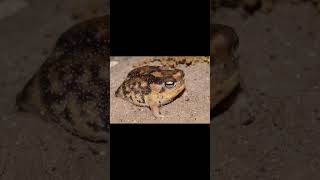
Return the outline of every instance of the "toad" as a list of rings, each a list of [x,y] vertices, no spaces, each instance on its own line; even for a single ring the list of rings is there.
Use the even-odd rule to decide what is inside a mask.
[[[125,80],[115,92],[115,96],[123,99],[135,105],[143,107],[149,107],[155,117],[164,117],[160,111],[160,107],[164,105],[168,104],[176,99],[185,89],[184,71],[177,69],[171,69],[159,66],[144,66],[131,70],[133,71],[129,72]]]

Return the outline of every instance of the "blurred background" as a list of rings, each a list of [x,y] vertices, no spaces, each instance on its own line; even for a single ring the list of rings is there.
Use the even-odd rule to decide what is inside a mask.
[[[79,179],[94,180],[109,177],[109,148],[106,148],[106,144],[95,144],[84,141],[65,132],[62,128],[58,128],[52,123],[47,123],[33,116],[20,116],[15,113],[15,96],[22,89],[25,84],[39,68],[49,55],[57,38],[66,30],[73,25],[84,20],[109,13],[107,6],[109,3],[105,0],[53,0],[49,1],[33,0],[0,0],[0,94],[0,180],[16,180],[21,179],[32,180],[55,179],[59,180],[72,179]]]
[[[239,51],[240,59],[239,59],[243,90],[239,94],[236,100],[228,110],[215,119],[215,124],[211,128],[211,179],[304,179],[319,179],[319,174],[316,169],[320,169],[320,146],[318,142],[320,135],[320,58],[320,1],[294,0],[244,0],[240,1],[228,0],[212,0],[211,5],[211,23],[220,23],[233,27],[239,35],[240,42]]]

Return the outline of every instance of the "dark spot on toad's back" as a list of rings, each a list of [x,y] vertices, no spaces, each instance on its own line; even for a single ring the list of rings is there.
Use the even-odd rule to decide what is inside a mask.
[[[64,116],[67,121],[68,122],[72,125],[75,125],[75,123],[72,118],[72,114],[70,110],[68,110],[70,109],[66,107],[63,112],[64,114]]]
[[[86,122],[87,125],[92,128],[95,132],[100,131],[106,130],[105,129],[105,127],[101,126],[96,123],[90,122]]]
[[[80,94],[79,99],[81,102],[93,101],[97,98],[96,97],[92,92],[88,91],[86,92],[84,92]]]

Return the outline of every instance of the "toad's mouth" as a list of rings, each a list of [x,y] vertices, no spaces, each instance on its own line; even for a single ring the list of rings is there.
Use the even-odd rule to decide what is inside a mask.
[[[185,87],[184,83],[183,85],[180,85],[180,87],[177,87],[177,95],[176,96],[180,94],[185,88]]]

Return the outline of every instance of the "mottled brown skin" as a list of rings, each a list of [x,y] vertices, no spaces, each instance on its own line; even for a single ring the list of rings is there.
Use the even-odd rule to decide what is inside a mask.
[[[160,107],[173,101],[177,96],[183,92],[185,88],[184,73],[182,70],[176,69],[169,69],[164,67],[156,66],[143,66],[133,70],[129,72],[125,80],[117,90],[115,93],[115,97],[120,97],[125,100],[130,102],[135,105],[145,107],[149,107],[153,113],[154,117],[164,117],[160,111]]]
[[[110,30],[105,27],[109,27],[109,16],[103,16],[101,17],[95,18],[81,22],[75,25],[68,29],[63,33],[61,35],[56,42],[55,46],[54,53],[68,54],[81,53],[82,50],[88,51],[89,49],[93,53],[103,53],[110,50],[106,45],[109,44]]]
[[[88,20],[72,27],[60,36],[52,53],[18,95],[16,102],[20,110],[33,113],[40,114],[43,119],[54,121],[60,125],[69,132],[82,138],[92,141],[100,141],[104,142],[108,140],[109,126],[109,80],[109,38],[107,22],[107,17],[103,16]]]
[[[273,3],[274,5],[274,0],[212,0],[211,2],[211,6],[213,10],[215,10],[221,6],[226,7],[235,8],[239,6],[240,6],[249,13],[254,13],[256,10],[261,9],[264,13],[268,13],[272,11]]]
[[[210,95],[211,99],[211,110],[212,110],[227,97],[233,92],[240,83],[240,77],[238,64],[234,55],[239,43],[238,37],[234,30],[231,27],[219,24],[213,24],[211,27],[211,58],[213,58],[211,64],[211,71],[210,75],[211,85]]]

